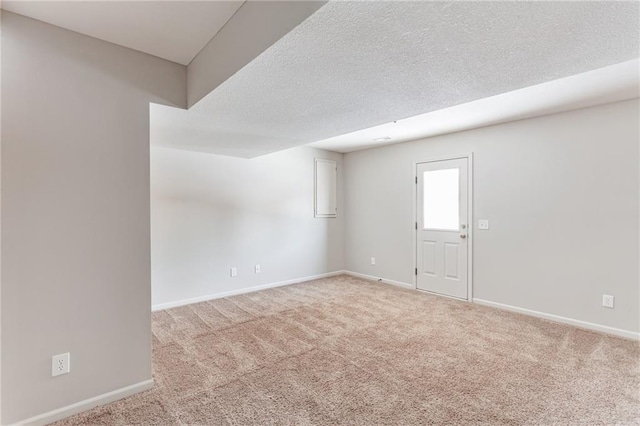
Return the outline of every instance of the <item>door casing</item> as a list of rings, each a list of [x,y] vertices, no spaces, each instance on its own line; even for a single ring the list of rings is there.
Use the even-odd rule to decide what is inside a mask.
[[[467,159],[468,169],[467,179],[468,191],[467,197],[469,222],[467,230],[468,248],[467,266],[468,276],[468,280],[467,301],[471,302],[473,299],[473,261],[474,233],[475,229],[474,222],[473,197],[473,152],[456,155],[452,155],[422,159],[412,162],[413,206],[413,221],[412,226],[413,230],[413,251],[414,271],[417,269],[418,264],[417,253],[418,231],[416,228],[417,219],[417,170],[418,164],[425,163],[458,159]],[[432,294],[444,297],[454,298],[456,300],[465,300],[445,295],[434,293],[424,290],[420,290]],[[417,285],[417,275],[414,273],[413,280],[414,289],[418,290]]]

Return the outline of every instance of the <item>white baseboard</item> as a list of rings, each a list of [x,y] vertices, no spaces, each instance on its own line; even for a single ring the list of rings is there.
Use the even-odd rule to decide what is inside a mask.
[[[532,316],[574,326],[580,328],[596,331],[629,339],[640,340],[640,333],[636,332],[588,322],[546,313],[504,304],[481,299],[473,298],[472,302],[491,307]],[[406,283],[377,277],[346,270],[348,271],[341,271],[345,274],[364,279],[377,281],[410,289],[415,289],[415,285]]]
[[[416,289],[413,284],[378,277],[366,274],[345,270],[294,279],[236,290],[211,294],[199,297],[161,304],[153,305],[152,310],[155,311],[226,297],[272,288],[324,278],[344,274],[364,279],[385,283],[409,289]],[[616,328],[546,313],[490,301],[476,298],[475,297],[472,302],[487,306],[519,313],[545,319],[618,336],[633,339],[640,340],[640,333]]]
[[[509,311],[549,320],[570,325],[577,327],[600,332],[630,339],[640,340],[640,333],[616,328],[560,316],[518,307],[499,303],[481,299],[474,298],[473,302],[483,305]]]
[[[91,398],[54,410],[15,423],[11,426],[37,426],[46,425],[84,411],[119,400],[150,389],[153,387],[153,380],[151,379]]]
[[[365,274],[355,272],[351,271],[342,271],[342,273],[353,276],[359,278],[376,281],[401,287],[409,289],[415,289],[415,285],[402,282],[373,276]]]
[[[157,311],[182,306],[206,301],[243,294],[262,290],[315,280],[340,275],[348,272],[341,270],[312,276],[303,277],[279,282],[278,282],[234,290],[210,294],[193,298],[185,299],[173,302],[157,304],[152,306],[152,311]]]

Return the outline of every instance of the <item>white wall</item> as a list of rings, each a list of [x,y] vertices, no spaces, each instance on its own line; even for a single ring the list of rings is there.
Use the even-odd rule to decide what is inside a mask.
[[[294,148],[249,160],[152,146],[151,157],[152,295],[154,306],[178,303],[185,300],[240,290],[262,285],[322,274],[343,269],[343,237],[342,154],[305,147]],[[338,218],[314,218],[314,157],[338,161]],[[238,276],[231,278],[230,267],[237,267]],[[255,264],[261,264],[261,273],[254,274]]]
[[[115,390],[151,379],[149,160],[149,101],[183,107],[186,103],[186,67],[10,13],[2,13],[2,156],[1,160],[2,254],[2,424],[9,424]],[[51,378],[51,356],[71,352],[71,374]]]
[[[198,54],[188,66],[188,107],[190,108],[242,68],[258,56],[279,39],[302,22],[327,2],[306,0],[297,2],[285,1],[255,1],[245,2]]]
[[[486,300],[635,332],[640,331],[639,250],[639,160],[640,120],[638,100],[633,100],[494,126],[412,142],[345,154],[346,266],[348,270],[407,283],[414,283],[414,238],[412,202],[413,182],[413,163],[419,159],[474,152],[474,227],[479,219],[490,219],[490,231],[475,231],[474,252],[474,298]],[[602,308],[601,303],[603,293],[616,296],[616,309]],[[377,265],[369,265],[370,257],[376,257]]]
[[[344,269],[351,270],[405,282],[413,281],[411,192],[413,188],[411,164],[415,159],[475,151],[475,217],[491,219],[491,231],[475,234],[475,297],[638,332],[639,235],[638,104],[635,100],[361,152],[341,155],[300,147],[250,161],[153,147],[153,303],[163,303]],[[1,267],[2,423],[7,424],[151,378],[150,307],[151,303],[148,102],[186,106],[185,67],[8,13],[2,13]],[[338,219],[313,219],[313,156],[338,160],[347,198],[340,195]],[[72,354],[72,374],[50,378],[51,355],[68,351]],[[600,306],[602,292],[616,295],[616,308],[608,311]],[[237,266],[239,277],[229,278],[228,267]],[[253,264],[261,263],[262,274],[253,274]],[[378,259],[375,268],[368,264],[371,255]]]

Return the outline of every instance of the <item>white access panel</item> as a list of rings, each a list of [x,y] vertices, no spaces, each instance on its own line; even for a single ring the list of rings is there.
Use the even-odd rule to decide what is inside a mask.
[[[315,159],[315,217],[324,218],[337,217],[337,162],[332,160],[319,159]]]

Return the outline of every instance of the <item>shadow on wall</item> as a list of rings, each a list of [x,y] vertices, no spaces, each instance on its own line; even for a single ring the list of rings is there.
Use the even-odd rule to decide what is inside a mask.
[[[151,159],[152,305],[163,304],[332,272],[343,269],[343,221],[341,217],[333,219],[314,218],[314,157],[341,160],[343,155],[305,147],[295,148],[249,160],[151,146]],[[237,276],[231,277],[231,267],[237,268]],[[256,264],[261,266],[259,274],[255,272]]]
[[[42,67],[50,67],[61,61],[71,65],[81,75],[88,70],[107,76],[115,81],[119,90],[124,86],[126,91],[134,93],[139,100],[144,99],[146,94],[146,99],[180,108],[186,108],[186,67],[172,63],[173,73],[158,74],[151,79],[148,70],[140,66],[141,53],[87,36],[48,25],[32,19],[22,18],[21,23],[25,28],[18,38],[9,33],[3,35],[12,39],[8,41],[18,48],[24,45],[31,50],[38,49]],[[168,61],[149,55],[145,55],[151,67],[153,62],[157,62],[157,66],[167,68]],[[3,12],[9,16],[20,16],[7,12]],[[97,87],[96,91],[104,90],[104,87]],[[184,83],[177,86],[178,80]]]

